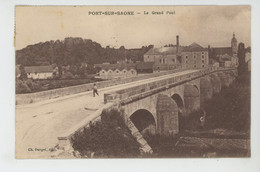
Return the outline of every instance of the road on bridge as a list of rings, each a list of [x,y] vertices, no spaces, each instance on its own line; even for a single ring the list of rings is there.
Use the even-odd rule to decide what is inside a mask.
[[[16,117],[15,121],[16,133],[16,158],[49,158],[51,154],[49,150],[59,143],[57,137],[81,121],[89,116],[95,111],[91,110],[86,110],[84,107],[86,106],[95,109],[101,108],[104,104],[104,93],[106,93],[117,90],[131,87],[146,83],[153,82],[159,80],[194,72],[198,70],[189,70],[185,71],[179,72],[176,73],[142,80],[99,89],[99,96],[93,97],[92,91],[85,92],[53,99],[45,100],[43,101],[25,105],[16,105]]]

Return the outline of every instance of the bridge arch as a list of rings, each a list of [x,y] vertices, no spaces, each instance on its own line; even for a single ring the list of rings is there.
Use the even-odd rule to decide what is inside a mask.
[[[171,96],[171,97],[175,102],[177,105],[179,109],[179,113],[181,113],[182,115],[184,108],[184,102],[180,95],[176,93]]]
[[[213,92],[214,94],[219,93],[221,90],[221,81],[217,74],[211,74],[210,76],[211,84],[212,82]]]
[[[212,98],[213,94],[213,90],[212,83],[209,77],[207,76],[200,79],[200,91],[201,89],[200,96],[200,105],[202,106],[206,100],[210,100],[208,99]]]
[[[176,103],[178,110],[178,121],[179,131],[183,130],[184,124],[184,119],[185,113],[184,102],[180,95],[175,93],[176,94],[174,94],[171,96],[172,100]]]
[[[144,134],[144,133],[149,132],[153,134],[155,134],[156,128],[156,121],[154,117],[151,112],[145,109],[138,109],[132,114],[130,116],[131,121],[133,122],[135,126],[139,131],[140,132]]]
[[[200,95],[198,87],[195,86],[191,84],[185,84],[184,89],[184,97],[185,111],[186,111],[185,115],[187,115],[195,110],[199,109],[200,107]]]
[[[197,89],[198,93],[200,93],[200,89],[199,88],[196,84],[191,84]]]

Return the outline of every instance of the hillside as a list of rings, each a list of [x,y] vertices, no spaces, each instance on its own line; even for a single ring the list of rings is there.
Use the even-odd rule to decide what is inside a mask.
[[[62,40],[42,42],[32,45],[30,45],[25,48],[16,51],[16,64],[21,64],[25,66],[33,66],[54,64],[63,65],[72,65],[79,64],[83,62],[87,63],[91,65],[104,62],[115,63],[120,60],[125,60],[125,58],[131,59],[133,61],[143,61],[143,54],[149,50],[153,45],[145,46],[141,47],[143,48],[135,49],[125,49],[123,45],[118,49],[108,47],[104,48],[100,44],[88,39],[76,38],[69,37]]]

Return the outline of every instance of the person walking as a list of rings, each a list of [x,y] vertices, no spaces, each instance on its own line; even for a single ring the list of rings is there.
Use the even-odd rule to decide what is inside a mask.
[[[94,83],[93,92],[93,96],[94,98],[96,93],[99,97],[99,95],[97,89],[96,83],[95,85]]]

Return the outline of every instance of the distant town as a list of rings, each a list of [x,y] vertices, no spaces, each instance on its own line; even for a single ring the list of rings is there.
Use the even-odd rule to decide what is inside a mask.
[[[181,45],[178,34],[176,37],[175,44],[170,44],[157,48],[152,45],[144,46],[139,49],[125,49],[124,45],[118,49],[112,48],[108,46],[104,48],[99,44],[90,40],[84,40],[81,38],[67,38],[63,41],[50,41],[33,45],[30,45],[23,49],[16,52],[16,79],[48,80],[88,78],[86,83],[119,78],[133,77],[149,73],[153,73],[171,70],[177,70],[198,69],[205,68],[209,66],[222,67],[238,67],[238,59],[237,55],[238,49],[238,42],[234,32],[231,36],[230,47],[211,47],[209,44],[208,47],[203,47],[195,42],[189,45]],[[18,82],[19,87],[26,87],[24,88],[17,88],[17,93],[25,93],[45,90],[40,88],[36,90],[37,84],[32,89],[24,83],[22,84]],[[246,49],[245,63],[246,62],[249,70],[250,70],[251,60],[250,47]],[[52,88],[59,88],[59,85]],[[77,84],[82,84],[85,82],[80,82]],[[48,87],[47,87],[44,89],[53,89]]]

